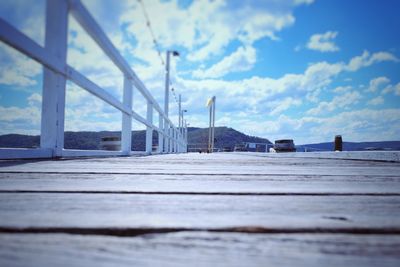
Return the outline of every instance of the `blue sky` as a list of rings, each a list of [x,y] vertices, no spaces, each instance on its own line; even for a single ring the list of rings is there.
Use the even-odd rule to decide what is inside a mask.
[[[331,141],[339,133],[345,141],[400,140],[400,40],[398,36],[400,1],[357,0],[347,1],[328,0],[202,1],[171,1],[145,0],[144,4],[150,19],[154,33],[162,51],[176,49],[182,56],[172,59],[171,81],[177,95],[182,94],[184,108],[189,111],[185,114],[191,126],[206,127],[208,118],[205,106],[207,98],[215,95],[217,99],[216,125],[234,128],[248,134],[271,139],[293,138],[296,144]],[[135,0],[106,1],[84,0],[83,2],[162,107],[164,90],[164,68],[156,50],[139,2]],[[40,134],[40,123],[42,72],[41,66],[0,42],[0,134],[12,133]],[[117,98],[121,100],[123,76],[71,16],[69,26],[68,64],[77,69]],[[71,82],[67,84],[66,130],[121,130],[121,114]],[[29,0],[0,1],[0,16],[40,44],[44,43],[44,17],[45,1],[36,1],[34,7]],[[139,92],[134,92],[134,109],[145,117],[145,102]],[[171,94],[170,110],[173,121],[177,122],[177,104]],[[133,129],[143,129],[142,125],[135,123]]]

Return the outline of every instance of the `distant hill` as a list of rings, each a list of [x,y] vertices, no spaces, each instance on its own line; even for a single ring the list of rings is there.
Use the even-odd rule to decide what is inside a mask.
[[[268,139],[252,136],[247,135],[236,130],[232,128],[224,127],[215,127],[215,142],[214,144],[215,148],[222,149],[225,147],[229,147],[233,149],[235,145],[242,144],[240,143],[246,142],[261,143],[265,143],[272,144]],[[206,148],[208,141],[208,128],[200,128],[188,127],[188,143],[189,147],[201,147]]]
[[[1,135],[0,138],[0,147],[19,148],[34,148],[39,147],[40,137],[40,136],[21,135],[19,134],[8,134],[6,135]]]
[[[75,149],[94,150],[99,149],[100,141],[102,137],[111,136],[121,136],[121,133],[118,131],[109,131],[93,132],[89,131],[75,132],[66,131],[65,134],[64,147],[68,149]],[[0,136],[0,147],[19,148],[32,148],[39,147],[40,140],[40,136],[34,136],[15,134],[8,134]],[[140,151],[145,151],[145,130],[141,131],[132,131],[132,149]],[[153,137],[153,144],[158,137],[157,132]]]
[[[374,150],[400,150],[400,141],[382,141],[378,142],[343,142],[343,151],[351,151]],[[332,151],[334,146],[334,142],[327,142],[323,143],[308,144],[296,146],[298,151],[304,151],[306,147],[308,151]]]
[[[67,131],[65,134],[65,148],[70,149],[85,149],[89,150],[98,149],[102,137],[111,136],[120,136],[120,131],[108,131],[94,132],[90,131],[74,132]],[[237,144],[244,142],[271,143],[268,139],[261,138],[247,135],[228,127],[215,127],[215,147],[218,148],[229,147],[233,148]],[[40,136],[34,136],[15,134],[0,135],[0,147],[29,148],[39,147]],[[200,128],[190,127],[188,130],[188,140],[189,146],[194,145],[200,145],[206,147],[208,140],[208,128]],[[145,151],[145,130],[140,131],[132,131],[132,149],[136,151]],[[158,133],[154,131],[153,138],[153,144],[158,144]]]
[[[98,149],[102,137],[111,136],[120,136],[120,131],[109,131],[93,132],[89,131],[75,132],[66,131],[65,134],[65,148],[70,149],[85,149],[89,150]],[[227,127],[215,127],[215,148],[221,149],[225,147],[233,147],[244,142],[265,143],[272,143],[267,139],[248,135]],[[34,136],[15,134],[0,135],[0,147],[25,148],[32,148],[39,147],[40,136]],[[373,150],[400,150],[400,141],[385,141],[381,142],[343,142],[343,150],[348,151]],[[208,128],[204,128],[188,127],[188,139],[189,147],[199,147],[206,148],[208,140]],[[305,147],[309,151],[333,151],[333,142],[326,142],[320,143],[300,145],[296,146],[298,151],[305,151]],[[145,151],[145,131],[132,131],[132,150],[141,151]],[[158,136],[157,132],[153,133],[153,144],[157,144]]]

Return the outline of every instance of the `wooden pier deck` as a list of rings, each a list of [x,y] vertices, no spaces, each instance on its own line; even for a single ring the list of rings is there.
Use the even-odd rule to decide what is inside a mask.
[[[278,265],[287,266],[400,266],[400,163],[368,160],[329,159],[294,157],[289,154],[277,157],[252,153],[217,153],[213,154],[194,154],[160,155],[143,157],[101,158],[31,161],[0,161],[0,266],[274,266]]]

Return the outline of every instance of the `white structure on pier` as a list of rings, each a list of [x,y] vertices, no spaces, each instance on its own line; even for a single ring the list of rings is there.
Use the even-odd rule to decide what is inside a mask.
[[[215,133],[215,115],[216,101],[216,97],[214,96],[208,100],[206,106],[209,107],[209,127],[208,150],[211,154],[212,153],[214,149]]]

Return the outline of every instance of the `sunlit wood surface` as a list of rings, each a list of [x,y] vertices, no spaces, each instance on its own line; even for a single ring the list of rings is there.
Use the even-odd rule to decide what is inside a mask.
[[[362,160],[307,158],[286,154],[276,157],[254,153],[226,153],[204,154],[187,154],[134,157],[97,158],[35,161],[24,160],[0,162],[0,266],[274,266],[278,265],[287,266],[400,266],[400,162]]]

